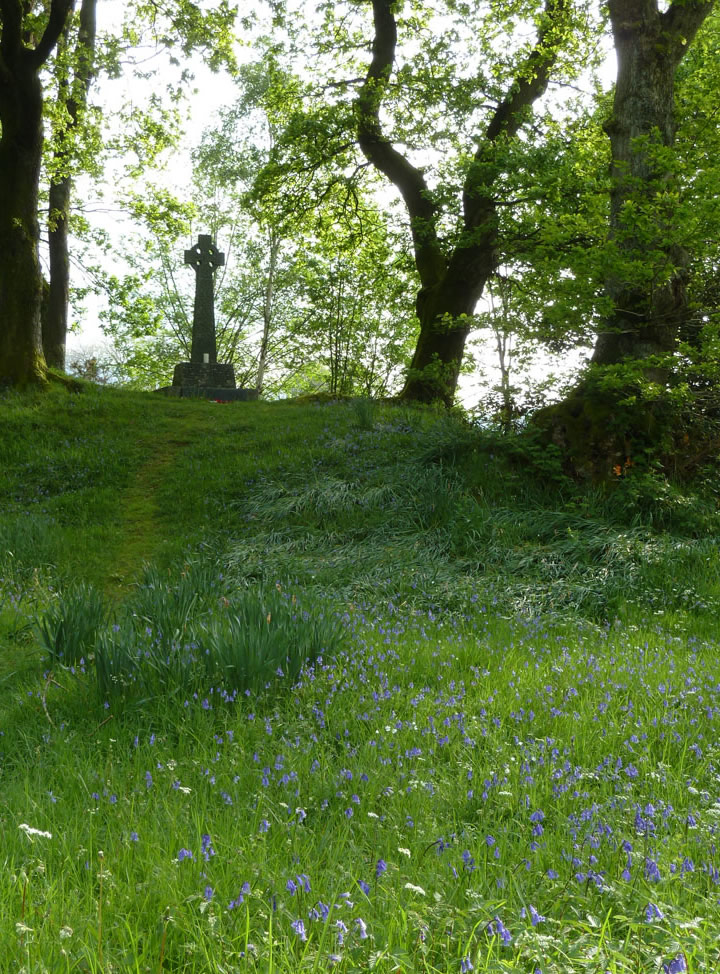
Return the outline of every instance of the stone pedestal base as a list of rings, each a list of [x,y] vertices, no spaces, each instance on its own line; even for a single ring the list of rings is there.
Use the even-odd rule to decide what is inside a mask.
[[[175,366],[172,387],[191,387],[235,389],[236,384],[233,365],[226,363],[200,363],[182,362]]]
[[[169,396],[183,398],[197,398],[226,401],[252,401],[258,398],[257,393],[254,389],[236,388],[233,365],[225,363],[197,363],[183,362],[175,366],[172,386],[162,388],[157,391]]]

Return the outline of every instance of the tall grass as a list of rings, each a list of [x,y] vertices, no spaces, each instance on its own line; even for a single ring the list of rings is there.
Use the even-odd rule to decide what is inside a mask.
[[[113,393],[87,401],[0,400],[15,439],[0,470],[0,684],[0,817],[5,869],[0,870],[0,971],[241,971],[516,972],[524,974],[710,974],[720,969],[720,866],[717,861],[719,692],[717,515],[710,480],[693,490],[646,474],[599,493],[567,482],[553,457],[427,411],[351,405],[176,404]],[[63,464],[60,435],[75,432],[73,465],[93,451],[118,452],[122,472],[88,459],[98,490]],[[29,482],[27,462],[38,426],[44,427],[38,449],[56,472]],[[91,498],[89,522],[74,510],[79,497]],[[119,501],[111,513],[105,505],[115,477]]]

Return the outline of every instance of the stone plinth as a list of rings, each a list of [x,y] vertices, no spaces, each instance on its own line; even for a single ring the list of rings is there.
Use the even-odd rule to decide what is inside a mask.
[[[175,366],[172,386],[177,387],[195,387],[235,389],[236,385],[233,364],[226,363],[182,362]]]
[[[172,386],[157,390],[166,395],[183,398],[199,398],[230,401],[251,401],[257,399],[257,393],[255,389],[236,388],[235,383],[234,369],[231,364],[217,363],[201,363],[183,362],[175,366]]]

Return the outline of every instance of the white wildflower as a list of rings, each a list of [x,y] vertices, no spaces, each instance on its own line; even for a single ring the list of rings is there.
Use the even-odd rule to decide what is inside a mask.
[[[419,895],[424,896],[426,895],[425,890],[421,887],[410,883],[406,883],[404,888],[409,890]]]
[[[19,825],[19,829],[23,831],[27,836],[32,841],[35,836],[51,839],[52,835],[50,832],[37,829],[30,826],[24,823]]]

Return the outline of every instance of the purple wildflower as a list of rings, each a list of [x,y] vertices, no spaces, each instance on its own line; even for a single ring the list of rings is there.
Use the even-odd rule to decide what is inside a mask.
[[[687,966],[684,954],[680,954],[670,961],[664,964],[663,965],[663,974],[680,974],[687,971]]]
[[[512,936],[498,916],[495,915],[494,922],[491,922],[490,927],[491,932],[501,937],[503,944],[507,946],[512,943]]]
[[[646,923],[652,923],[655,919],[660,920],[664,919],[664,915],[657,905],[651,902],[649,902],[646,907]]]
[[[661,881],[661,876],[658,865],[651,857],[647,857],[645,861],[645,876],[648,881]]]
[[[208,861],[210,857],[216,854],[212,846],[210,834],[203,834],[201,840],[201,850],[205,861]]]
[[[540,914],[532,904],[529,905],[529,910],[531,922],[533,927],[537,926],[540,922],[544,922],[546,919],[546,917]]]
[[[292,922],[291,926],[294,931],[301,941],[306,941],[307,937],[304,922],[301,918],[299,918]]]

